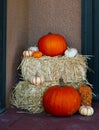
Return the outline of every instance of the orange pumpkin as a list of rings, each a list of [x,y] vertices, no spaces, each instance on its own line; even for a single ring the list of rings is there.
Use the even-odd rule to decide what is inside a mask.
[[[80,107],[81,102],[81,98],[79,93],[78,92],[74,87],[70,86],[66,86],[62,87],[58,85],[54,85],[56,86],[52,86],[48,88],[45,92],[43,96],[43,105],[45,109],[45,111],[53,115],[58,116],[68,116],[72,115],[78,111]]]
[[[58,34],[48,34],[43,36],[39,39],[38,43],[38,47],[40,51],[44,54],[48,56],[53,56],[62,55],[67,48],[67,43],[65,39],[62,35]]]

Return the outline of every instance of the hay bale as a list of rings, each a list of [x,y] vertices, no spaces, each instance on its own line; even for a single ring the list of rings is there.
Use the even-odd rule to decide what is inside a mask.
[[[21,109],[29,111],[31,113],[39,113],[43,111],[44,111],[42,103],[42,97],[44,92],[47,88],[47,86],[46,85],[40,86],[41,85],[36,86],[29,83],[30,82],[23,81],[19,81],[19,82],[16,86],[11,95],[11,104],[17,107],[17,108],[21,108]]]
[[[30,57],[23,58],[23,59],[20,66],[23,79],[27,81],[31,81],[31,77],[35,76],[35,75],[38,71],[39,75],[40,75],[44,76],[45,80],[45,82],[58,82],[59,78],[61,77],[63,78],[65,83],[70,82],[80,82],[84,80],[86,80],[86,72],[88,67],[87,66],[87,58],[86,56],[78,55],[79,56],[68,58],[70,57],[63,56],[57,57],[59,56],[54,57],[44,56],[40,58],[36,58]]]
[[[11,96],[10,100],[12,105],[18,108],[22,108],[21,109],[29,112],[30,113],[40,113],[44,111],[43,105],[42,102],[44,92],[51,86],[53,85],[57,85],[55,84],[59,85],[59,82],[44,82],[43,85],[33,85],[29,82],[25,81],[19,81],[19,82],[15,87],[11,94]],[[72,84],[72,83],[68,85],[72,85],[76,88],[80,85],[84,84],[81,82],[81,83]]]

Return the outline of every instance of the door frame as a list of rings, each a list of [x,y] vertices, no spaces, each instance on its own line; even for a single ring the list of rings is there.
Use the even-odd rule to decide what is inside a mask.
[[[94,56],[94,19],[93,21],[94,15],[94,9],[93,4],[94,6],[94,0],[82,0],[81,6],[82,10],[81,19],[82,23],[80,24],[82,25],[81,28],[81,48],[82,48],[81,50],[82,54],[86,55],[90,55],[94,57],[91,57],[91,60],[88,60],[88,64],[89,68],[97,70],[96,69],[94,66],[95,61]],[[94,86],[95,78],[96,74],[95,76],[95,73],[88,72],[87,74],[89,82],[93,84],[93,88],[97,86],[97,83],[96,86]],[[95,102],[99,102],[99,93],[95,92],[96,96],[93,97],[93,101]]]
[[[92,27],[93,23],[93,5],[92,7],[93,3],[93,0],[82,0],[81,3],[81,8],[82,12],[81,17],[81,43],[82,41],[81,46],[82,50],[81,48],[82,54],[91,55],[93,54],[93,36],[92,38],[93,32],[93,25]]]
[[[94,49],[93,44],[93,0],[82,0],[81,3],[81,11],[82,9],[81,18],[81,51],[83,55],[88,55],[92,56],[94,52],[93,47]],[[93,68],[94,67],[93,64],[94,60],[92,57],[92,59],[88,61],[88,64],[89,68]],[[88,79],[93,82],[93,74],[89,72],[87,72]]]
[[[5,110],[5,104],[6,100],[5,102],[6,88],[6,9],[7,9],[6,7],[7,3],[6,5],[6,0],[0,0],[0,113],[4,112]]]

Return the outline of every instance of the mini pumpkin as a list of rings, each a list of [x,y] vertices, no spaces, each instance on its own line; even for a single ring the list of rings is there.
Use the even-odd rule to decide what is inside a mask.
[[[78,53],[77,49],[75,48],[68,48],[64,53],[65,56],[68,57],[75,57]]]
[[[26,57],[31,57],[33,53],[33,51],[31,50],[24,50],[23,52],[23,56]]]
[[[62,35],[58,34],[53,34],[49,33],[49,34],[43,36],[39,39],[38,43],[38,47],[40,51],[44,54],[48,56],[53,56],[62,55],[67,48],[67,43],[65,39]]]
[[[79,112],[81,115],[88,116],[92,116],[94,113],[94,109],[90,106],[84,106],[84,105],[80,107]]]
[[[39,76],[38,71],[35,76],[32,77],[30,82],[34,85],[42,85],[44,81],[44,77],[43,76]]]
[[[43,55],[41,51],[35,51],[34,53],[33,51],[33,57],[35,58],[39,58],[43,56],[41,55]]]
[[[68,86],[61,84],[63,85],[57,85],[49,87],[45,92],[43,96],[43,105],[45,109],[45,111],[53,115],[58,116],[68,116],[72,115],[78,111],[81,103],[81,98],[77,90],[72,86]]]

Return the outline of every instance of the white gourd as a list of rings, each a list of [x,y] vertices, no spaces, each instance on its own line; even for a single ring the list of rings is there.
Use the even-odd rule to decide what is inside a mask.
[[[31,57],[33,53],[33,51],[31,50],[27,50],[23,51],[23,56],[26,57]]]
[[[68,48],[64,53],[65,56],[70,57],[75,57],[78,53],[77,49],[75,48]]]
[[[28,48],[28,50],[37,51],[39,51],[38,47],[36,46],[32,46]]]
[[[79,113],[84,116],[92,116],[94,113],[94,109],[90,106],[84,106],[84,105],[79,108]]]
[[[44,77],[43,76],[39,76],[37,72],[36,75],[32,77],[30,82],[34,85],[42,85],[44,81]]]

